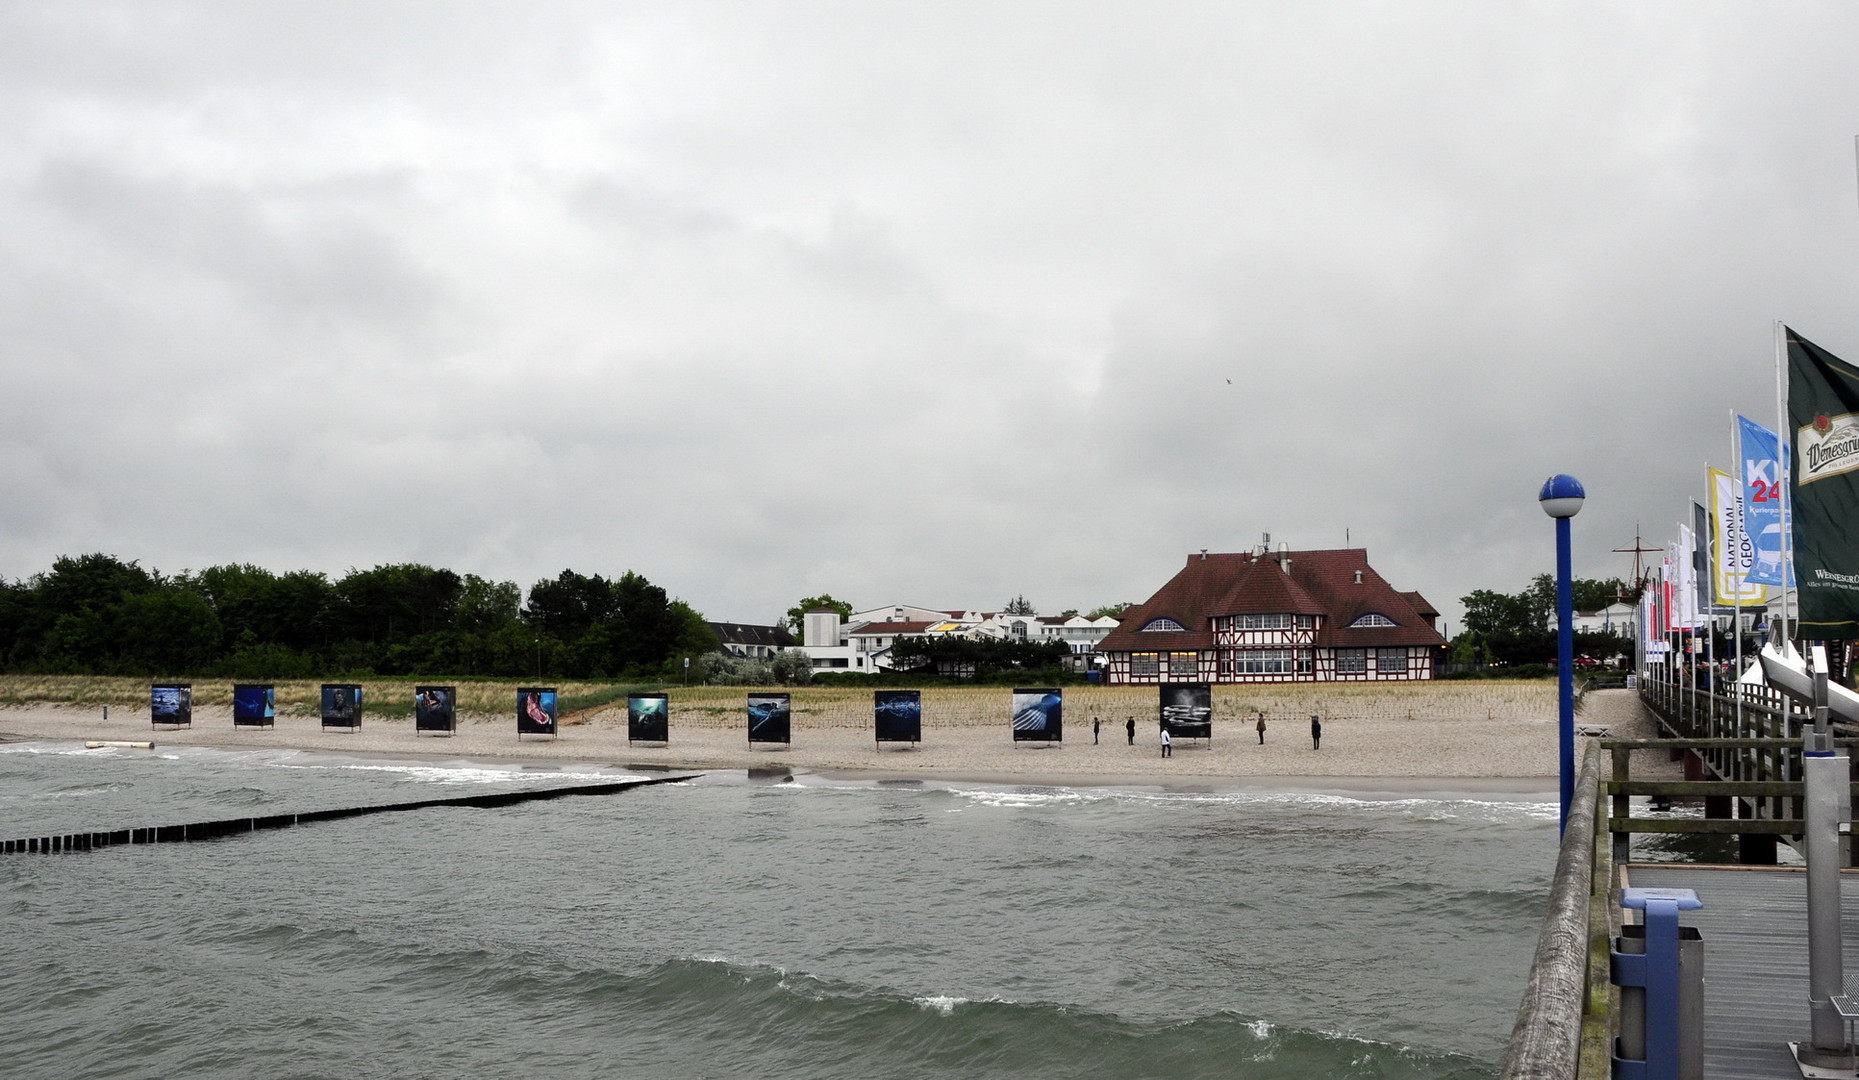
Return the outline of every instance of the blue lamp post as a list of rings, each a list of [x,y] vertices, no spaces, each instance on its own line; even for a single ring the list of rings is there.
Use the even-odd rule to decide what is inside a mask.
[[[1565,829],[1574,790],[1574,768],[1572,596],[1570,519],[1579,511],[1585,498],[1585,491],[1577,479],[1567,474],[1556,474],[1544,482],[1538,499],[1544,511],[1556,521],[1560,787],[1561,803],[1560,826]]]

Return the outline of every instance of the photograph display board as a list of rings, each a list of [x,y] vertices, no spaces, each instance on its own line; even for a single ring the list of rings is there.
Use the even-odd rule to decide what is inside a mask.
[[[454,686],[415,686],[415,712],[416,732],[426,731],[454,733],[456,729],[456,690]]]
[[[275,688],[268,684],[235,684],[233,691],[233,720],[235,727],[246,726],[275,727]]]
[[[1014,688],[1012,692],[1012,733],[1014,741],[1062,741],[1062,691],[1056,688],[1044,689],[1032,689]]]
[[[1210,684],[1202,683],[1164,684],[1160,686],[1160,720],[1173,737],[1183,737],[1211,739],[1212,719],[1212,693]]]
[[[150,691],[151,713],[151,723],[155,725],[191,727],[191,684],[153,684]]]
[[[909,742],[916,743],[921,741],[921,696],[918,690],[874,690],[875,738],[877,742]]]
[[[520,688],[517,693],[517,730],[519,736],[530,734],[555,736],[557,732],[557,688]]]
[[[668,694],[633,694],[628,699],[628,741],[662,742],[669,743],[669,705]]]
[[[321,684],[321,718],[323,728],[339,727],[353,730],[361,727],[362,699],[362,687],[358,684]]]
[[[749,695],[747,701],[748,737],[749,743],[764,742],[790,743],[790,695],[786,693]]]

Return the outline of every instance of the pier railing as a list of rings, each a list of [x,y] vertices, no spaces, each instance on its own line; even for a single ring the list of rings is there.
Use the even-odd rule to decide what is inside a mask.
[[[1501,1074],[1502,1080],[1574,1080],[1591,1076],[1599,1080],[1608,1076],[1611,1019],[1607,953],[1613,918],[1609,894],[1614,870],[1608,846],[1598,842],[1602,750],[1592,743],[1587,747],[1561,842],[1547,912]]]
[[[1670,668],[1654,667],[1642,679],[1641,700],[1657,718],[1664,738],[1640,740],[1604,739],[1602,745],[1613,753],[1613,775],[1607,791],[1613,798],[1609,828],[1615,861],[1626,861],[1632,833],[1677,833],[1738,835],[1742,862],[1773,863],[1775,841],[1802,835],[1803,798],[1800,724],[1807,716],[1776,690],[1732,683],[1718,688],[1698,688]],[[1637,818],[1629,816],[1629,798],[1633,796],[1703,799],[1705,818]],[[1629,765],[1632,750],[1662,750],[1684,763],[1684,780],[1632,780]],[[1858,732],[1836,723],[1836,747],[1859,747]],[[1859,771],[1855,771],[1852,792],[1859,795]]]
[[[1606,1080],[1610,1076],[1615,996],[1608,980],[1610,939],[1619,932],[1620,911],[1613,898],[1618,866],[1628,861],[1633,833],[1736,833],[1745,839],[1743,854],[1772,858],[1775,840],[1799,835],[1803,828],[1799,716],[1779,694],[1762,687],[1737,687],[1725,695],[1654,680],[1642,684],[1641,696],[1670,736],[1652,739],[1588,739],[1559,852],[1550,901],[1500,1077],[1504,1080]],[[1632,796],[1704,799],[1705,818],[1632,816],[1630,808]],[[1685,780],[1632,779],[1631,766],[1634,751],[1663,751],[1685,762]],[[1859,747],[1859,738],[1839,737],[1836,746]],[[1859,734],[1839,726],[1841,736]]]

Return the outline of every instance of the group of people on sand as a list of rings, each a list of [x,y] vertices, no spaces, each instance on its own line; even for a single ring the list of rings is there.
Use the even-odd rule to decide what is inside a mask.
[[[1172,757],[1172,737],[1166,721],[1159,719],[1161,756]],[[1313,714],[1310,718],[1310,733],[1314,750],[1319,750],[1322,732],[1320,716]],[[1267,728],[1265,712],[1259,711],[1255,727],[1260,745],[1264,745]],[[1125,725],[1128,744],[1133,747],[1137,724],[1134,716],[1129,716]],[[1094,716],[1092,723],[1093,741],[1094,745],[1099,743],[1101,719]]]

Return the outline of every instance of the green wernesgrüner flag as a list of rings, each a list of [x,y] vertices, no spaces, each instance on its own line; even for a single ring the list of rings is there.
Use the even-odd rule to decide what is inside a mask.
[[[1844,639],[1859,637],[1859,370],[1785,327],[1788,358],[1788,412],[1795,448],[1791,487],[1795,578],[1798,585],[1801,638]]]

